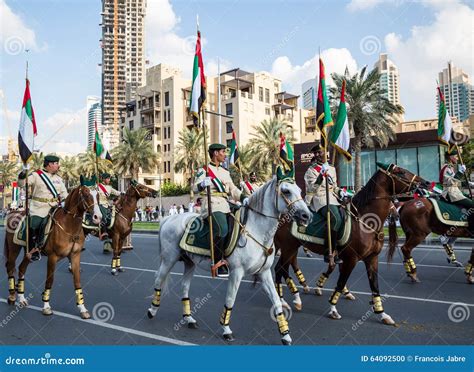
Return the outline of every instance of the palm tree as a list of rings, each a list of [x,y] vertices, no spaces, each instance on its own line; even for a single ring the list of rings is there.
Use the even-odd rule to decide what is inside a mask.
[[[79,155],[79,164],[77,170],[79,174],[84,176],[88,178],[92,177],[94,174],[98,176],[102,173],[106,172],[110,173],[113,172],[113,165],[108,161],[100,158],[96,159],[95,151],[91,150]],[[96,169],[98,165],[98,175]]]
[[[17,178],[18,173],[18,169],[17,164],[7,161],[0,161],[0,184],[3,185],[2,196],[2,207],[5,208],[5,200],[6,188],[10,186],[12,182]]]
[[[355,190],[358,191],[362,187],[361,182],[361,149],[363,144],[367,147],[374,147],[375,143],[385,147],[391,139],[392,141],[395,137],[395,126],[400,120],[400,116],[404,111],[400,105],[393,104],[383,95],[387,92],[379,86],[380,74],[376,69],[372,70],[366,77],[366,68],[363,68],[360,72],[346,78],[346,100],[348,116],[348,120],[352,128],[354,136],[352,141],[355,154]],[[331,74],[336,87],[330,89],[331,98],[333,102],[338,99],[345,75]]]
[[[147,129],[141,128],[133,131],[126,127],[125,126],[123,133],[123,142],[113,150],[112,157],[114,161],[114,167],[117,174],[130,177],[130,176],[137,181],[140,168],[147,171],[151,171],[159,165],[159,155],[153,150],[152,142],[147,139],[149,133]]]
[[[275,174],[276,169],[276,165],[279,161],[280,132],[284,134],[290,143],[294,141],[293,134],[293,130],[286,122],[277,118],[273,118],[270,120],[263,120],[259,126],[253,126],[255,133],[252,134],[253,138],[249,141],[249,145],[251,148],[251,157],[254,159],[252,165],[258,169],[262,170],[265,174],[267,176]]]
[[[68,190],[73,187],[77,185],[79,180],[78,167],[77,158],[73,156],[70,157],[66,156],[60,162],[61,165],[60,170],[60,176],[64,179],[65,185]]]
[[[44,155],[42,152],[38,153],[39,152],[34,152],[31,157],[29,162],[31,165],[31,171],[33,171],[37,169],[43,169]]]
[[[194,174],[195,170],[199,168],[205,161],[203,145],[204,143],[204,137],[203,132],[196,129],[192,129],[184,128],[179,134],[178,143],[176,147],[174,171],[179,172],[184,172],[185,176],[189,176],[190,195],[191,201],[194,197],[193,188]]]
[[[256,159],[254,156],[252,147],[248,144],[247,145],[239,146],[238,150],[239,152],[239,156],[238,160],[239,168],[233,165],[230,166],[229,170],[232,178],[234,182],[234,184],[238,185],[240,180],[244,177],[249,175],[252,171],[256,173],[258,179],[262,180],[266,180],[268,174],[267,168],[265,169],[258,168],[258,164],[256,164]]]

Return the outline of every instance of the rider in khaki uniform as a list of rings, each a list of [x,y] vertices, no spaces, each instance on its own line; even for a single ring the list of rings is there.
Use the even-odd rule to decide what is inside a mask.
[[[30,190],[29,195],[30,199],[29,204],[29,248],[32,254],[31,260],[35,261],[41,258],[38,247],[42,239],[43,228],[50,210],[65,200],[68,194],[62,178],[57,175],[60,167],[59,162],[59,157],[52,155],[48,155],[44,157],[43,169],[32,172],[28,177],[28,183]],[[25,186],[27,171],[23,170],[18,177],[18,184],[20,188]]]
[[[257,189],[263,185],[263,183],[259,182],[257,178],[256,172],[251,172],[249,175],[248,180],[247,178],[244,182],[243,180],[240,185],[243,191],[248,195],[250,195],[254,193]]]
[[[443,188],[442,197],[453,204],[467,208],[469,210],[468,217],[469,231],[474,235],[474,201],[464,195],[461,190],[462,182],[466,170],[466,166],[462,164],[458,165],[459,157],[458,150],[454,149],[450,151],[446,151],[445,155],[447,161],[440,171],[440,177],[439,181],[443,184]]]
[[[229,171],[221,166],[226,157],[226,146],[219,144],[213,144],[209,146],[209,155],[211,160],[208,166],[208,175],[206,178],[206,168],[200,168],[197,173],[194,185],[195,192],[200,192],[203,198],[202,201],[201,214],[202,218],[208,218],[208,202],[206,196],[206,188],[210,185],[211,193],[211,201],[213,224],[213,231],[215,246],[215,250],[217,273],[218,277],[224,277],[228,276],[228,269],[224,260],[225,238],[228,233],[227,216],[231,211],[229,205],[228,198],[237,201],[245,202],[246,194],[234,185],[230,175]]]
[[[325,162],[324,149],[318,144],[311,149],[314,155],[315,162],[307,169],[304,177],[306,189],[306,201],[312,210],[318,214],[320,219],[326,220],[327,216],[326,191],[326,186],[325,177],[328,177],[329,190],[329,205],[331,220],[331,239],[332,251],[335,252],[337,237],[337,232],[343,222],[339,210],[340,204],[334,194],[338,192],[336,171],[334,167]],[[324,258],[326,262],[329,262],[328,252],[330,247],[327,247],[327,251]],[[343,263],[336,254],[335,259],[335,263]]]
[[[111,216],[111,209],[113,204],[113,200],[115,200],[122,194],[116,190],[110,185],[111,179],[111,175],[108,173],[103,173],[101,176],[102,182],[98,183],[99,195],[99,207],[103,216],[101,225],[105,228],[109,225]]]

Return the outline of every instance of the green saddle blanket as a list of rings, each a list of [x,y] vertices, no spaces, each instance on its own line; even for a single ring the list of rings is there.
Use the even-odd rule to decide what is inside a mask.
[[[206,256],[211,256],[210,247],[210,242],[209,225],[199,216],[193,216],[187,223],[186,229],[180,242],[180,247],[185,251]],[[240,215],[241,211],[239,208],[235,213],[233,218],[229,218],[232,223],[228,226],[230,231],[228,237],[225,252],[226,257],[230,256],[234,250],[237,243],[241,228],[239,224],[234,222],[240,220]]]
[[[429,198],[428,199],[432,204],[436,215],[439,220],[444,224],[452,226],[458,226],[467,227],[468,225],[466,216],[463,212],[466,208],[466,207],[455,205],[439,199]]]
[[[47,241],[50,232],[52,228],[53,217],[58,209],[54,209],[43,221],[40,228],[43,231],[38,234],[41,238],[41,242],[38,242],[38,246],[40,249],[44,247]],[[27,216],[23,215],[20,221],[15,229],[13,236],[13,242],[18,245],[26,247],[26,217]]]
[[[312,212],[312,218],[311,223],[307,226],[298,226],[296,222],[293,222],[291,226],[291,234],[295,237],[303,241],[322,245],[325,243],[326,235],[326,226],[327,224],[325,216],[320,213]],[[344,246],[349,241],[351,230],[351,219],[349,213],[345,212],[344,221],[342,221],[342,217],[338,209],[334,208],[331,208],[331,213],[338,213],[339,215],[340,225],[337,230],[337,246]]]

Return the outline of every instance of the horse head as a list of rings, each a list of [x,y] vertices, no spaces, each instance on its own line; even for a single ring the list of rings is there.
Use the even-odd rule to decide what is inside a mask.
[[[155,190],[151,188],[139,183],[135,180],[131,180],[130,184],[130,188],[132,188],[135,192],[138,198],[142,198],[151,197],[155,198],[158,196],[158,192]]]
[[[427,189],[431,186],[430,182],[425,180],[421,177],[395,164],[385,164],[377,162],[377,164],[381,169],[384,172],[392,179],[393,187],[393,194],[400,194],[404,193],[409,192],[419,187]]]
[[[76,189],[78,189],[79,199],[79,204],[83,211],[88,213],[92,216],[92,220],[94,224],[99,224],[102,219],[102,214],[99,207],[99,194],[96,182],[95,176],[91,179],[87,179],[81,175],[80,178],[80,186]]]

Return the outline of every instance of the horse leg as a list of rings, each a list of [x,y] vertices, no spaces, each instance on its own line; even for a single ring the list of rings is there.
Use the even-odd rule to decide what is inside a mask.
[[[9,295],[7,300],[9,305],[14,305],[16,300],[15,279],[15,263],[21,249],[14,245],[11,241],[9,243],[7,235],[5,237],[5,250],[7,253],[6,262],[5,264],[8,277]],[[5,233],[6,235],[9,233]]]
[[[382,299],[380,295],[378,283],[378,255],[374,254],[364,259],[364,261],[371,290],[372,292],[372,300],[373,310],[375,314],[380,314],[382,322],[387,325],[395,325],[394,320],[387,314],[384,311],[382,303]]]
[[[118,272],[124,272],[124,270],[122,266],[121,265],[121,254],[124,241],[126,238],[125,239],[121,238],[119,238],[118,251],[117,263],[117,267],[116,267]]]
[[[114,275],[118,275],[117,268],[118,264],[120,264],[120,254],[119,247],[121,239],[120,238],[118,234],[119,233],[114,233],[112,237],[113,259],[112,257],[111,268],[111,274]]]
[[[183,319],[187,324],[189,328],[193,329],[197,329],[198,327],[197,321],[192,317],[191,304],[189,296],[189,292],[191,281],[193,277],[195,268],[195,264],[189,259],[185,259],[184,264],[184,273],[182,279],[182,285],[183,295],[182,299],[183,311]]]
[[[423,240],[425,236],[407,233],[407,238],[405,243],[401,249],[404,257],[404,261],[403,261],[406,272],[408,277],[410,277],[413,283],[419,283],[420,281],[417,276],[417,271],[415,262],[411,255],[411,251]]]
[[[74,254],[71,254],[70,259],[72,269],[73,279],[75,291],[76,300],[76,304],[79,310],[82,319],[89,319],[91,318],[90,314],[86,308],[84,303],[84,299],[83,292],[81,287],[80,274],[80,253],[78,252]]]
[[[148,309],[147,314],[149,319],[152,319],[156,314],[160,305],[161,301],[161,296],[162,286],[170,272],[177,260],[177,257],[175,260],[171,260],[170,261],[168,257],[168,261],[162,261],[157,273],[154,285],[154,294],[153,299],[151,305]]]
[[[297,261],[297,257],[295,254],[294,258],[291,263],[292,268],[301,286],[303,286],[303,289],[304,293],[309,293],[310,291],[310,289],[303,274],[298,265]]]
[[[42,294],[43,307],[42,314],[48,316],[53,314],[50,304],[50,299],[51,291],[54,279],[55,268],[59,257],[52,253],[48,255],[47,271],[47,275],[44,292]]]
[[[474,247],[471,252],[471,256],[469,261],[465,268],[465,273],[469,284],[474,284],[473,268],[474,264]]]
[[[289,255],[285,252],[282,252],[275,269],[276,273],[275,287],[278,294],[283,307],[287,308],[289,310],[291,309],[290,305],[286,301],[283,296],[283,286],[281,282],[283,277],[286,282],[288,287],[291,291],[295,290],[299,297],[298,291],[293,281],[289,275],[289,263],[292,259],[287,257]],[[294,304],[297,310],[302,310],[301,299],[299,299],[299,305]]]
[[[447,259],[448,263],[452,264],[458,267],[463,267],[462,263],[457,260],[454,250],[454,244],[457,238],[458,237],[451,237],[443,244],[443,248],[444,248],[447,255]]]
[[[299,292],[293,280],[289,274],[289,266],[288,264],[286,268],[284,271],[285,279],[287,286],[290,290],[294,297],[293,302],[296,311],[301,311],[302,309],[302,303]],[[294,270],[294,266],[292,265],[296,264],[297,269],[297,255],[298,251],[295,251],[292,257],[290,258],[289,263],[293,266],[293,270]],[[301,276],[302,274],[300,270]]]
[[[234,341],[233,333],[229,326],[230,322],[231,313],[240,284],[244,274],[243,268],[236,268],[231,270],[229,276],[226,297],[224,309],[221,315],[220,319],[220,323],[223,329],[223,336],[224,340],[229,341]],[[272,283],[272,288],[274,288],[273,285]]]
[[[22,261],[21,262],[19,267],[18,280],[17,287],[18,299],[19,303],[23,306],[28,306],[28,302],[24,295],[25,291],[25,276],[27,268],[30,262],[30,261],[25,254]]]
[[[315,293],[316,295],[321,296],[322,296],[323,292],[322,292],[324,285],[331,274],[334,270],[336,266],[334,265],[332,266],[328,264],[327,271],[321,274],[317,282],[316,281]]]
[[[283,312],[282,304],[278,295],[276,292],[272,282],[273,282],[271,272],[270,270],[264,270],[260,275],[262,282],[263,288],[266,293],[272,302],[273,306],[272,305],[273,315],[278,325],[279,330],[281,337],[281,341],[283,345],[291,345],[292,341],[291,337],[289,333],[289,329],[288,322]]]
[[[357,258],[344,258],[343,263],[339,265],[340,269],[339,277],[337,282],[336,287],[329,300],[330,306],[329,318],[333,319],[338,320],[342,318],[338,312],[336,306],[341,294],[342,294],[346,285],[348,279],[354,268],[357,263]]]

